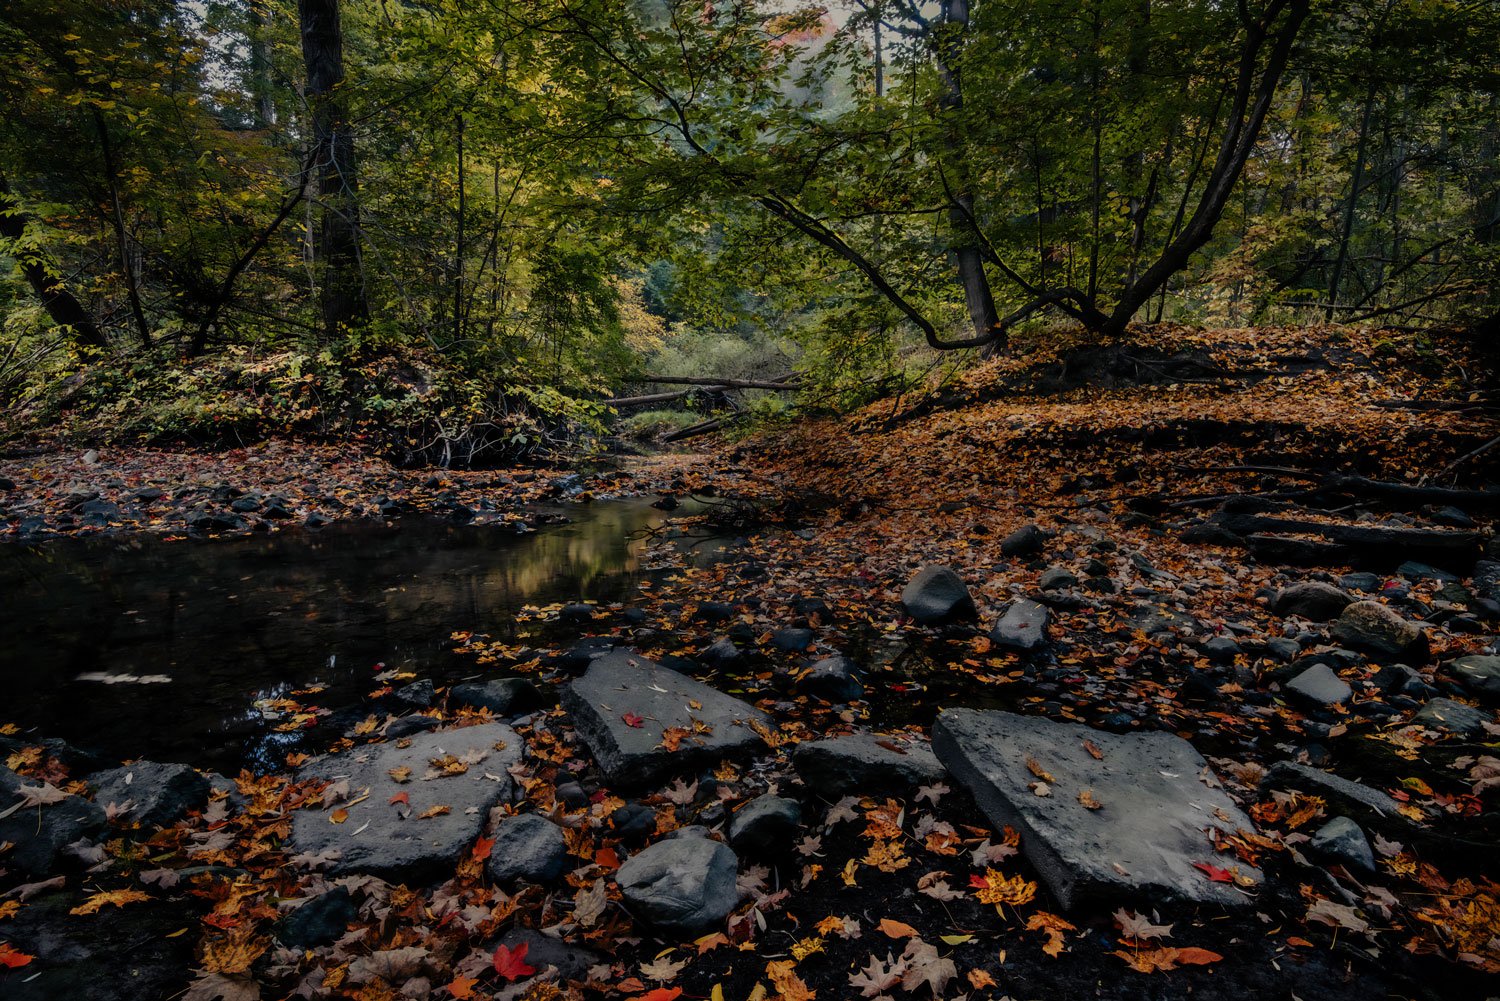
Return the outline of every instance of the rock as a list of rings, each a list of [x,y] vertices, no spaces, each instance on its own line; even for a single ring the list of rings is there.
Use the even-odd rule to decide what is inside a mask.
[[[791,607],[794,613],[805,618],[810,621],[814,620],[824,624],[834,622],[836,615],[822,598],[800,598],[792,602]]]
[[[396,689],[393,693],[393,697],[399,701],[417,708],[429,708],[437,698],[434,683],[429,679],[423,679]]]
[[[1003,649],[1030,652],[1040,649],[1047,644],[1047,627],[1050,620],[1050,611],[1047,607],[1029,599],[1021,598],[1009,604],[989,634],[992,643]]]
[[[1273,765],[1261,780],[1261,790],[1297,791],[1321,797],[1333,808],[1342,813],[1352,813],[1368,823],[1381,823],[1385,826],[1405,824],[1404,820],[1397,811],[1398,804],[1384,792],[1328,772],[1290,761],[1281,761]]]
[[[977,618],[977,609],[967,587],[957,573],[948,567],[930,566],[920,571],[907,585],[900,596],[905,612],[919,623],[925,625],[934,625]]]
[[[246,520],[239,515],[214,511],[195,511],[185,516],[189,530],[197,532],[210,533],[232,532],[244,530],[247,526]]]
[[[810,629],[797,627],[777,629],[772,635],[771,641],[773,646],[784,652],[800,652],[805,651],[814,644],[815,633]]]
[[[1410,663],[1421,663],[1429,657],[1428,638],[1421,628],[1403,618],[1387,606],[1376,601],[1359,601],[1345,608],[1332,628],[1332,636],[1341,643],[1374,656],[1389,658]]]
[[[200,810],[206,805],[211,789],[209,780],[185,764],[140,761],[133,764],[97,773],[89,777],[88,783],[93,790],[95,802],[101,805],[134,803],[131,809],[123,814],[124,819],[147,827],[171,825],[180,819],[190,810]]]
[[[1079,725],[997,711],[950,709],[940,713],[933,727],[933,750],[958,782],[967,788],[996,829],[1008,823],[1020,833],[1023,851],[1064,908],[1128,898],[1239,905],[1250,902],[1233,884],[1209,881],[1193,863],[1223,864],[1250,886],[1262,881],[1257,869],[1214,856],[1207,831],[1211,826],[1229,834],[1255,826],[1221,788],[1210,788],[1200,777],[1209,767],[1195,749],[1181,738],[1162,732],[1119,735]],[[1051,795],[1036,795],[1039,780],[1029,762],[1051,775]],[[1086,789],[1102,807],[1088,810],[1077,798]],[[1097,760],[1083,747],[1087,739],[1104,755]]]
[[[1202,652],[1209,660],[1221,663],[1231,662],[1242,651],[1238,642],[1234,637],[1221,635],[1210,638],[1201,647]]]
[[[599,954],[585,948],[569,944],[533,929],[517,928],[509,931],[487,949],[492,953],[501,945],[513,952],[522,945],[526,946],[525,962],[540,973],[550,967],[556,969],[558,978],[562,980],[585,980],[589,968],[601,962]]]
[[[1279,660],[1288,663],[1297,657],[1301,649],[1300,643],[1295,639],[1287,637],[1280,637],[1269,640],[1266,644],[1266,651]]]
[[[1370,572],[1357,572],[1345,575],[1340,578],[1340,583],[1345,589],[1372,593],[1378,592],[1384,582],[1384,578],[1377,574]]]
[[[601,769],[614,782],[629,785],[647,784],[666,774],[712,764],[727,756],[746,753],[765,745],[750,724],[771,726],[769,719],[759,711],[700,682],[668,670],[638,655],[621,651],[596,659],[585,674],[562,689],[562,702]],[[711,731],[694,733],[673,752],[660,747],[665,729],[673,727],[693,731],[696,723],[706,724]]]
[[[717,670],[730,668],[742,662],[744,657],[732,639],[723,636],[697,654],[697,660],[705,666]]]
[[[863,694],[863,687],[857,676],[854,662],[843,655],[835,655],[815,662],[798,680],[797,687],[799,692],[817,697],[833,703],[847,702],[859,699]]]
[[[1500,656],[1472,655],[1458,658],[1446,666],[1447,672],[1476,697],[1491,704],[1500,703]]]
[[[1371,873],[1375,872],[1375,862],[1372,849],[1364,832],[1355,822],[1341,815],[1332,819],[1313,834],[1308,847],[1314,853],[1344,866],[1352,871]]]
[[[583,603],[572,603],[564,606],[558,613],[558,621],[563,624],[576,625],[584,625],[592,622],[596,610],[594,606]]]
[[[612,652],[620,646],[621,639],[610,636],[587,636],[581,638],[567,650],[556,656],[552,662],[554,667],[571,674],[580,674],[595,660]]]
[[[22,809],[0,820],[0,843],[10,842],[16,846],[3,855],[4,864],[32,876],[49,877],[57,874],[61,853],[66,846],[86,837],[92,838],[102,833],[106,827],[105,813],[99,805],[75,795],[69,795],[57,803]],[[7,810],[21,798],[21,786],[40,787],[39,781],[20,775],[0,764],[0,801]]]
[[[1306,581],[1290,585],[1278,592],[1272,603],[1272,609],[1277,615],[1286,616],[1294,615],[1314,621],[1329,621],[1338,617],[1355,599],[1342,589],[1322,581]]]
[[[1389,694],[1399,694],[1421,699],[1428,698],[1437,693],[1418,672],[1404,665],[1392,664],[1381,668],[1372,679],[1374,685],[1380,691]]]
[[[790,853],[793,840],[802,824],[801,806],[794,800],[774,795],[762,795],[753,799],[734,814],[729,824],[727,834],[729,842],[739,853],[761,856]]]
[[[435,717],[417,714],[402,717],[391,720],[383,729],[381,734],[390,740],[396,740],[418,733],[429,732],[438,728],[442,721]]]
[[[1468,737],[1480,736],[1486,732],[1485,724],[1492,721],[1492,713],[1446,698],[1434,698],[1412,717],[1411,722],[1429,729],[1440,730]]]
[[[449,702],[476,709],[485,709],[498,716],[511,716],[529,712],[546,706],[546,701],[533,683],[524,678],[501,678],[482,682],[468,683],[455,686],[449,692]]]
[[[1051,535],[1037,525],[1033,523],[1019,528],[1004,538],[1000,544],[1001,553],[1006,556],[1030,556],[1041,552]]]
[[[617,878],[625,904],[632,914],[662,931],[683,935],[698,935],[722,923],[738,902],[739,896],[736,886],[738,862],[736,854],[725,844],[698,838],[685,838],[658,842],[629,859],[618,869]]]
[[[348,927],[358,917],[358,910],[349,891],[344,887],[337,887],[327,892],[309,898],[279,920],[274,927],[275,935],[284,944],[299,951],[332,944],[346,933]]]
[[[521,814],[503,819],[498,826],[486,868],[490,878],[502,884],[522,879],[535,883],[545,883],[557,878],[564,870],[567,860],[567,847],[562,829],[556,824],[536,814]]]
[[[1067,569],[1059,566],[1052,566],[1039,577],[1039,587],[1043,590],[1059,590],[1077,586],[1079,582],[1077,576]]]
[[[290,843],[298,853],[341,852],[332,869],[336,873],[364,872],[394,881],[420,881],[447,875],[480,834],[488,812],[512,791],[507,769],[520,761],[523,743],[511,728],[498,722],[413,735],[407,748],[393,743],[366,746],[316,759],[300,770],[299,779],[319,778],[334,782],[347,780],[351,800],[368,788],[368,797],[358,803],[339,802],[293,811]],[[437,761],[467,763],[466,771],[428,780],[424,776],[439,769]],[[410,780],[399,784],[390,773],[397,769],[410,769]],[[409,809],[389,803],[400,792],[409,796]],[[441,805],[450,811],[421,820],[423,813]],[[331,818],[339,808],[348,811],[345,823],[334,823]]]
[[[918,786],[935,783],[943,777],[944,770],[928,745],[921,742],[866,733],[798,743],[792,751],[792,763],[810,791],[832,800],[858,792],[874,791],[905,792]]]
[[[639,802],[628,802],[611,813],[610,819],[614,834],[628,844],[637,845],[643,843],[656,832],[656,813],[654,809]]]
[[[1456,574],[1416,561],[1406,561],[1396,568],[1396,574],[1404,578],[1420,580],[1455,581],[1459,579]]]
[[[707,601],[699,604],[694,616],[697,620],[710,623],[721,623],[730,620],[734,615],[734,606],[728,603],[713,601]]]
[[[1324,707],[1343,704],[1352,697],[1352,688],[1325,664],[1317,663],[1301,672],[1285,684],[1286,691],[1304,704],[1316,707]]]

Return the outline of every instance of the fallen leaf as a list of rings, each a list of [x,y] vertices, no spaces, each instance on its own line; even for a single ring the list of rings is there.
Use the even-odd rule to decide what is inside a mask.
[[[920,934],[915,928],[907,924],[888,918],[883,918],[877,926],[878,930],[892,939],[898,939],[915,937]]]
[[[102,892],[89,898],[82,904],[70,910],[70,915],[86,915],[98,913],[101,908],[107,905],[122,907],[127,903],[142,902],[150,899],[149,895],[141,891],[129,889]]]
[[[535,968],[527,965],[524,961],[529,947],[528,943],[523,942],[513,950],[503,945],[498,946],[493,956],[493,967],[497,973],[508,982],[533,975],[537,972]]]

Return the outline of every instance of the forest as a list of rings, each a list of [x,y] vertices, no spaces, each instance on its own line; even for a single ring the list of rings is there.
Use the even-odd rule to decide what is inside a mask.
[[[5,1001],[593,1001],[1186,1001],[1198,998],[1445,1001],[1500,995],[1500,1],[1459,0],[0,0],[0,990]]]

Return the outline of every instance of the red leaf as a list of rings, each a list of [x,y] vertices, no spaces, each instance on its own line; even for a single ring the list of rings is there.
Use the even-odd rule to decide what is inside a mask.
[[[477,839],[472,851],[472,857],[477,860],[484,860],[490,857],[495,841],[493,838],[486,838],[481,836]]]
[[[0,967],[11,969],[22,967],[32,962],[33,956],[16,950],[8,944],[0,944]]]
[[[408,793],[404,791],[391,797],[389,801],[389,805],[402,804],[409,807],[410,805]]]
[[[683,993],[681,988],[672,988],[658,987],[643,995],[637,996],[636,1001],[674,1001]]]
[[[990,883],[986,877],[977,875],[970,875],[970,883],[971,887],[981,889],[990,889]]]
[[[643,716],[628,712],[622,715],[622,720],[629,726],[633,728],[639,728],[643,727]]]
[[[1222,868],[1199,862],[1194,862],[1193,866],[1203,872],[1211,882],[1233,883],[1233,879],[1232,874],[1227,870]]]
[[[494,954],[493,963],[495,971],[508,982],[532,975],[538,971],[523,961],[530,945],[523,942],[513,951],[503,945],[498,946]]]

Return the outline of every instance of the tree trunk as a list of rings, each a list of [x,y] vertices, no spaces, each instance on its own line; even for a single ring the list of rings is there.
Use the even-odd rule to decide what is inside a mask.
[[[80,344],[101,349],[108,349],[108,341],[90,314],[55,274],[55,269],[42,250],[35,248],[24,250],[16,247],[11,250],[28,282],[55,324],[69,328]],[[0,237],[16,243],[24,237],[27,221],[5,178],[0,175]]]
[[[250,84],[253,102],[254,125],[258,130],[270,129],[275,123],[275,111],[271,71],[272,64],[266,33],[266,19],[261,0],[249,0],[247,17],[248,21],[247,32],[249,56]]]
[[[358,189],[353,135],[342,93],[344,75],[339,0],[298,0],[301,37],[307,77],[305,94],[312,115],[313,169],[316,178],[321,220],[314,241],[314,260],[320,273],[320,308],[324,335],[332,341],[343,331],[366,320],[368,313],[360,262]]]
[[[1363,175],[1369,133],[1377,84],[1372,80],[1368,88],[1363,108],[1349,198],[1346,204],[1337,252],[1330,278],[1327,308],[1325,312],[1325,321],[1332,322],[1338,303],[1338,299],[1348,252]]]

